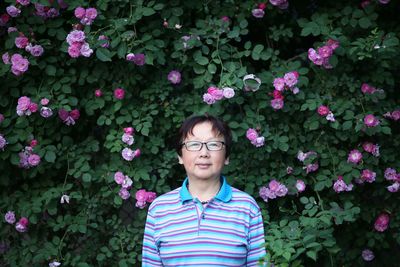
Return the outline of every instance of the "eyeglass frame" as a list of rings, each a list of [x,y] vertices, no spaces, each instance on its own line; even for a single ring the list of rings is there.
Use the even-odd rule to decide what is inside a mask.
[[[225,144],[225,142],[223,141],[210,141],[206,142],[194,141],[188,141],[186,142],[182,142],[181,145],[185,147],[187,151],[193,152],[197,152],[202,150],[203,146],[204,145],[205,145],[207,150],[210,151],[220,151],[224,148]],[[196,150],[189,150],[186,144],[191,142],[198,143],[200,143],[201,144],[200,149]],[[210,150],[207,144],[212,142],[222,143],[220,144],[222,144],[221,148],[217,150]]]

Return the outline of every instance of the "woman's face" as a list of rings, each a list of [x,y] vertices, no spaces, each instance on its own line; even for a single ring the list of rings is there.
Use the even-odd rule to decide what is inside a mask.
[[[190,179],[198,179],[202,180],[213,179],[219,179],[222,170],[225,164],[229,164],[229,159],[225,159],[225,152],[226,154],[225,146],[219,151],[209,151],[204,144],[200,151],[188,151],[185,146],[182,146],[182,156],[178,156],[180,164],[183,164],[187,174]],[[219,135],[215,132],[212,131],[212,124],[208,122],[203,122],[194,126],[193,131],[193,135],[189,133],[183,142],[194,141],[206,142],[211,141],[225,141],[223,135]]]

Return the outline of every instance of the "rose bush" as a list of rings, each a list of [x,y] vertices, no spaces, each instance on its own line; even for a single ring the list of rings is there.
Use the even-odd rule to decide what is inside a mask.
[[[230,162],[224,173],[232,185],[254,196],[262,208],[266,232],[267,261],[277,266],[395,266],[400,260],[400,217],[399,213],[400,163],[398,74],[400,50],[399,40],[400,26],[397,22],[399,8],[397,1],[248,1],[159,1],[5,0],[0,3],[0,30],[2,50],[0,104],[0,210],[3,218],[0,233],[0,266],[140,266],[143,230],[147,207],[155,197],[179,186],[185,177],[184,171],[177,162],[173,144],[177,128],[186,116],[205,112],[222,117],[232,127],[234,143]]]

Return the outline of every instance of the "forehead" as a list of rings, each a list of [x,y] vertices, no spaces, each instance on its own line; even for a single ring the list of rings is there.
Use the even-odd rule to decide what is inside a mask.
[[[205,140],[212,139],[221,139],[219,138],[224,136],[216,129],[213,129],[213,125],[209,122],[203,122],[195,125],[193,127],[187,134],[185,137],[186,140],[199,139]]]

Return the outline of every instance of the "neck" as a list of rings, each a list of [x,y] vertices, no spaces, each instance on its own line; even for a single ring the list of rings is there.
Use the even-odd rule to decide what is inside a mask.
[[[189,182],[188,187],[190,194],[194,197],[192,198],[197,198],[201,201],[208,201],[214,197],[218,192],[221,186],[220,178],[219,177],[215,179],[209,180],[197,180],[191,179],[189,176]]]

